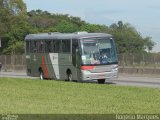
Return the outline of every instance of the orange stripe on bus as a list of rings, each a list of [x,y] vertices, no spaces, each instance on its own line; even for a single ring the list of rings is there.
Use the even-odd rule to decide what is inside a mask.
[[[43,54],[42,56],[42,67],[46,76],[46,78],[49,78],[49,76],[46,64],[45,63],[45,59]]]

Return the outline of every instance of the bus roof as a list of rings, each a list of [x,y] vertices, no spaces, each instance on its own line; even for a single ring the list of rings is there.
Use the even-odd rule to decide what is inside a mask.
[[[91,33],[83,32],[69,33],[60,33],[57,32],[53,33],[46,33],[34,34],[30,34],[25,37],[25,40],[36,40],[51,39],[72,39],[70,38],[75,39],[85,38],[96,37],[112,37],[112,35],[105,33]]]

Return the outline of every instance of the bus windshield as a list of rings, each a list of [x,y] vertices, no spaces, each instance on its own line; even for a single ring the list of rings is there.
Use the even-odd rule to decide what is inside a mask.
[[[112,64],[116,63],[117,65],[118,61],[116,51],[116,46],[115,48],[114,40],[111,38],[88,38],[86,39],[82,39],[82,64],[85,65],[96,65],[100,64],[98,65],[105,64]]]

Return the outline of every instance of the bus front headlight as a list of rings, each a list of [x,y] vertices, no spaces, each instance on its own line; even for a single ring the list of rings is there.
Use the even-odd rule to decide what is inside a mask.
[[[118,65],[113,65],[112,67],[112,71],[118,71]]]

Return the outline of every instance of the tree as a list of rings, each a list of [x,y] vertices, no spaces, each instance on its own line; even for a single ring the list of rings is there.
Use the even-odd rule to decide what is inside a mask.
[[[57,24],[59,20],[57,20],[57,18],[55,14],[52,14],[46,11],[38,10],[33,10],[29,12],[28,13],[28,24],[29,22],[32,26],[32,30],[33,29],[38,32],[55,32],[57,31],[55,27]]]
[[[110,26],[110,33],[114,36],[118,47],[119,53],[135,53],[142,52],[146,49],[144,49],[145,46],[149,47],[150,51],[153,48],[154,44],[153,45],[150,37],[145,38],[144,39],[141,35],[134,27],[127,23],[124,24],[122,21],[118,21],[117,25],[116,23],[115,23]],[[149,40],[147,39],[150,38]]]
[[[22,45],[24,38],[24,37],[27,31],[25,28],[26,18],[26,6],[23,0],[0,0],[0,28],[1,26],[0,32],[0,36],[2,39],[2,46],[1,51],[8,53],[15,53],[15,48],[20,48],[20,44],[21,46],[21,50],[22,48],[24,53],[24,50]],[[20,51],[19,49],[18,51]]]
[[[58,23],[55,27],[58,32],[67,33],[75,32],[79,30],[77,29],[79,29],[77,25],[71,22],[64,20],[62,20],[62,21]]]
[[[1,1],[0,2],[0,7],[1,5],[0,10],[0,36],[1,42],[0,53],[2,53],[3,49],[5,49],[7,46],[8,40],[6,36],[6,34],[10,31],[11,27],[11,23],[10,22],[12,19],[13,18],[11,13],[6,9],[3,9]]]
[[[0,17],[1,15],[0,20],[0,35],[1,37],[5,35],[4,34],[8,32],[10,28],[11,25],[10,22],[12,18],[12,16],[8,10],[0,8]]]
[[[81,26],[81,31],[94,32],[107,32],[108,31],[108,27],[104,25],[92,24],[86,23]]]
[[[150,51],[154,48],[152,47],[156,44],[151,40],[152,38],[151,37],[147,37],[145,38],[144,39],[144,46],[146,50]]]
[[[24,0],[0,0],[0,6],[5,9],[9,10],[13,15],[20,15],[21,14],[22,15],[26,13],[26,4],[22,1]]]

